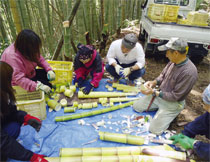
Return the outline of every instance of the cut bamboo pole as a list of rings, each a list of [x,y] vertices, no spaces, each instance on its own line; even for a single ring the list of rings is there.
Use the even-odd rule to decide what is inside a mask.
[[[78,98],[99,98],[114,97],[129,96],[134,96],[137,94],[135,93],[129,93],[113,92],[91,92],[87,95],[85,94],[81,91],[79,91],[78,94]]]
[[[185,162],[184,160],[180,160],[163,157],[156,156],[138,155],[123,155],[117,156],[118,155],[114,156],[88,156],[70,157],[60,157],[59,160],[61,162]],[[54,157],[52,157],[53,162],[57,162],[58,159]],[[51,162],[51,158],[49,157],[47,158],[46,159],[50,162]],[[192,162],[195,160],[189,160]]]
[[[186,152],[172,151],[164,150],[167,148],[164,146],[132,146],[130,147],[106,147],[88,148],[61,148],[60,151],[60,157],[67,157],[86,156],[108,156],[119,155],[117,156],[124,155],[148,155],[159,156],[163,157],[172,158],[180,160],[186,160]]]
[[[71,112],[71,113],[76,111],[76,107],[65,107],[64,109],[64,113],[68,113]]]
[[[135,136],[127,134],[112,133],[106,132],[101,132],[100,130],[99,135],[101,140],[108,141],[116,142],[120,143],[124,143],[136,145],[143,145],[144,143],[144,138],[139,136]]]
[[[92,111],[81,113],[71,115],[63,116],[59,116],[55,117],[55,121],[57,122],[61,122],[71,120],[78,119],[80,118],[92,116],[101,114],[112,111],[120,109],[133,105],[133,101],[123,104],[119,105],[106,108]]]

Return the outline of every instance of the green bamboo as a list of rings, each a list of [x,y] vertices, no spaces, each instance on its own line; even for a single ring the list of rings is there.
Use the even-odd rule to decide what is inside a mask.
[[[144,143],[144,138],[139,136],[135,136],[127,134],[112,133],[106,132],[100,132],[102,131],[99,132],[100,140],[109,141],[121,143],[124,143],[136,145],[143,145]]]
[[[47,23],[46,16],[44,13],[45,13],[43,6],[43,1],[38,0],[37,3],[41,20],[45,33],[45,39],[47,40],[47,44],[48,48],[50,54],[52,54],[53,49],[52,47],[52,43],[50,37],[51,37],[49,32]]]
[[[75,3],[71,13],[69,17],[68,18],[69,22],[69,26],[71,26],[75,15],[76,15],[77,10],[80,4],[81,0],[77,0]],[[55,51],[54,50],[53,58],[51,59],[56,60],[59,54],[63,44],[62,41],[63,43],[63,35],[61,35],[60,40],[59,38],[58,44]]]
[[[19,11],[20,14],[18,15],[22,15],[20,17],[22,23],[22,27],[26,29],[29,29],[29,19],[27,14],[27,10],[25,4],[28,2],[25,0],[18,0],[17,3],[17,4]]]
[[[145,156],[146,151],[153,151],[154,154],[164,157],[177,159],[182,160],[186,160],[186,153],[184,152],[175,151],[167,150],[165,146],[161,145],[159,146],[139,146],[121,147],[103,147],[85,148],[61,148],[60,151],[60,157],[68,157],[87,156],[108,156],[119,155],[117,156],[124,155],[140,155],[144,154]]]
[[[78,94],[78,98],[102,98],[111,97],[115,97],[130,96],[134,96],[137,94],[133,93],[129,93],[115,92],[91,92],[87,95],[85,94],[81,91],[79,91]]]
[[[133,105],[133,101],[123,104],[119,105],[106,108],[93,111],[85,112],[86,113],[81,113],[65,116],[59,116],[55,117],[55,121],[58,122],[66,121],[71,120],[77,119],[85,117],[97,115],[112,111],[120,109]]]
[[[49,33],[51,36],[52,34],[52,25],[50,19],[51,21],[50,9],[49,0],[45,0],[44,3],[46,16],[48,27],[47,25]]]
[[[75,18],[76,22],[76,30],[79,31],[75,38],[74,39],[74,40],[79,42],[85,44],[85,34],[84,36],[85,32],[85,21],[83,13],[84,12],[83,7],[84,1],[82,1],[80,6],[79,6],[76,16],[76,20]]]
[[[8,24],[5,24],[8,33],[10,33],[9,35],[11,36],[11,40],[10,40],[11,42],[15,41],[16,37],[16,28],[14,23],[13,20],[11,12],[9,3],[6,1],[0,1],[3,8],[3,10],[5,14],[2,14],[3,18],[4,16],[4,21],[2,22],[6,22],[7,20]]]
[[[101,6],[100,13],[100,21],[101,19],[100,27],[101,32],[103,30],[104,22],[104,0],[100,0],[100,8]]]
[[[12,14],[13,18],[17,33],[19,33],[22,29],[21,25],[20,18],[17,7],[16,2],[15,0],[9,0],[9,2]]]
[[[93,22],[92,21],[93,25],[92,27],[94,32],[95,37],[93,38],[96,40],[100,40],[100,35],[99,24],[99,20],[97,12],[97,8],[96,1],[94,1],[96,0],[92,1],[92,9],[93,13],[92,11],[93,16],[92,14]]]
[[[139,155],[114,155],[116,156],[112,155],[114,156],[87,156],[69,157],[61,157],[57,158],[53,157],[46,157],[46,159],[50,162],[86,162],[185,162],[184,160],[180,160],[169,158],[157,156]],[[190,162],[194,162],[194,160],[190,160]]]
[[[28,15],[29,26],[31,26],[28,28],[32,29],[32,25],[33,27],[32,22],[31,10],[29,8],[29,2],[27,0],[25,3],[26,7],[26,11]]]
[[[6,31],[3,23],[0,23],[0,32],[1,30],[0,35],[4,41],[8,40],[7,32]],[[2,15],[0,10],[0,22],[4,22],[3,21]]]
[[[125,9],[126,5],[125,7],[126,3],[126,0],[121,0],[121,24],[120,22],[121,26],[120,24],[121,28],[123,26],[123,22],[125,19]]]

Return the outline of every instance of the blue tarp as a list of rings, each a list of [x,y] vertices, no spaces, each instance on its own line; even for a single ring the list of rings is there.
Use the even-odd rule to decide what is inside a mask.
[[[59,148],[69,148],[78,147],[76,148],[85,147],[111,147],[128,146],[132,145],[105,141],[102,141],[99,139],[95,142],[89,144],[83,145],[89,142],[98,138],[98,131],[117,133],[122,133],[122,128],[127,126],[118,122],[119,121],[128,120],[122,115],[132,115],[136,113],[138,115],[144,115],[142,116],[149,115],[154,116],[155,112],[148,112],[138,113],[133,110],[131,106],[126,108],[103,114],[90,117],[83,118],[86,124],[82,126],[77,123],[80,119],[64,122],[55,122],[54,119],[56,116],[60,116],[69,114],[71,113],[64,113],[63,109],[57,112],[53,111],[54,112],[49,112],[47,107],[47,118],[42,121],[42,127],[38,133],[30,126],[24,126],[21,128],[21,132],[17,140],[26,148],[36,153],[45,155],[49,157],[59,157]],[[99,122],[99,121],[104,120],[106,123],[106,128],[102,127],[99,127],[99,130],[96,130],[91,124]],[[103,79],[100,83],[99,88],[93,90],[95,91],[108,91],[105,87],[106,83],[106,79]],[[76,113],[86,112],[91,110],[77,110]],[[100,109],[104,107],[99,104],[99,107],[92,110]],[[116,131],[116,128],[119,128],[119,132]],[[109,118],[111,113],[112,117],[110,120]],[[135,132],[130,134],[135,136]],[[111,122],[116,124],[107,124]],[[155,144],[149,143],[150,146]],[[136,127],[134,129],[141,129]],[[149,132],[145,132],[144,135],[148,133]],[[16,160],[9,160],[14,162]],[[139,93],[138,96],[142,96]]]

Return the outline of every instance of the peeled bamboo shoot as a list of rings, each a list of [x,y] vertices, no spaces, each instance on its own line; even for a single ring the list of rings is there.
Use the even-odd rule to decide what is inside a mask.
[[[71,115],[63,116],[59,116],[55,117],[55,121],[58,122],[66,121],[71,120],[77,119],[85,117],[92,116],[108,112],[116,110],[127,107],[133,105],[133,101],[129,102],[123,104],[110,107],[106,108],[93,111],[86,112],[84,113],[80,113]]]

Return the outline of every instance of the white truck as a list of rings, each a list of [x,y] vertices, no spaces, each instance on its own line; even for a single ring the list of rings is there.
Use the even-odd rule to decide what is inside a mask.
[[[157,58],[166,53],[160,52],[156,49],[158,45],[164,44],[172,37],[178,37],[183,38],[187,40],[189,45],[189,51],[188,53],[189,57],[195,64],[200,63],[210,50],[210,27],[208,26],[203,27],[201,26],[196,26],[184,25],[175,23],[155,22],[152,20],[147,16],[147,12],[148,8],[151,3],[161,4],[174,5],[178,5],[180,6],[179,11],[179,15],[181,15],[185,17],[187,17],[187,13],[191,11],[195,11],[196,5],[196,0],[145,0],[142,4],[142,16],[140,22],[140,27],[139,40],[143,42],[144,44],[144,50],[146,54],[146,57],[153,56]]]

